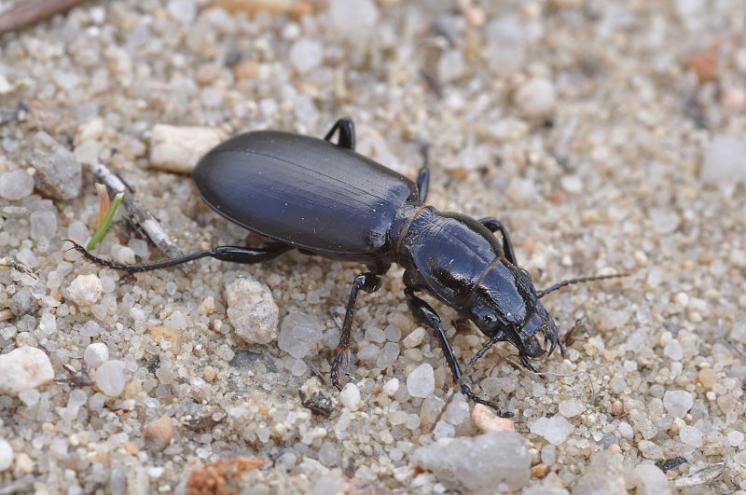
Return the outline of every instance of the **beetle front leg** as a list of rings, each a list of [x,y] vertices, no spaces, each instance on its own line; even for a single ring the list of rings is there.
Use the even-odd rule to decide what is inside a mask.
[[[331,382],[337,389],[341,389],[338,378],[339,367],[347,355],[351,344],[351,332],[354,314],[355,304],[359,290],[363,290],[369,293],[376,291],[380,286],[381,278],[378,274],[371,272],[367,272],[356,277],[353,283],[347,305],[339,343],[336,349],[330,373]]]
[[[351,118],[347,117],[344,117],[337,120],[330,130],[329,130],[323,139],[330,142],[336,131],[339,131],[339,135],[337,145],[343,148],[349,149],[354,151],[356,140],[355,125]]]
[[[502,236],[502,243],[505,256],[512,265],[518,266],[512,242],[507,229],[502,222],[493,217],[486,217],[479,220],[480,223],[489,229],[493,233],[499,230]]]
[[[498,405],[491,401],[481,398],[473,392],[468,385],[462,382],[462,374],[459,365],[449,341],[445,330],[442,325],[440,317],[431,306],[415,295],[413,290],[409,288],[405,290],[409,305],[416,319],[436,331],[444,354],[451,370],[454,379],[454,383],[460,383],[461,392],[468,398],[474,402],[485,405],[495,410],[497,414],[503,417],[511,417],[512,413],[501,411]]]

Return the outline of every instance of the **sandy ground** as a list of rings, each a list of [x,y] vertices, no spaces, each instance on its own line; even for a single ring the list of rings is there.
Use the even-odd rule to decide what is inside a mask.
[[[746,4],[742,1],[677,0],[668,2],[573,0],[485,2],[366,0],[309,1],[148,0],[89,3],[28,30],[0,37],[0,359],[0,493],[213,493],[217,482],[226,493],[433,493],[449,491],[539,493],[733,493],[746,488],[743,387],[746,374]],[[247,242],[246,232],[207,210],[184,172],[205,148],[239,131],[274,128],[320,136],[343,114],[357,122],[359,151],[414,179],[419,164],[418,143],[429,142],[432,156],[431,204],[440,209],[500,218],[510,226],[519,261],[540,288],[570,276],[629,271],[627,279],[576,286],[546,297],[545,303],[563,333],[574,327],[566,355],[537,362],[540,374],[521,369],[510,345],[498,345],[467,373],[474,388],[516,414],[511,422],[496,425],[454,391],[436,338],[418,327],[407,311],[399,267],[389,271],[379,292],[359,300],[349,383],[343,394],[320,385],[336,402],[329,418],[311,412],[299,400],[299,387],[312,394],[316,372],[325,379],[351,281],[361,267],[292,253],[264,265],[247,267],[203,259],[187,270],[171,269],[126,278],[65,251],[65,237],[84,241],[95,231],[99,204],[89,164],[101,162],[123,177],[183,251]],[[126,262],[158,259],[164,254],[128,226],[122,213],[96,254]],[[484,343],[475,328],[465,328],[451,338],[462,362]],[[431,300],[451,329],[457,313]],[[481,431],[513,427],[516,434]],[[223,460],[211,470],[193,470]]]

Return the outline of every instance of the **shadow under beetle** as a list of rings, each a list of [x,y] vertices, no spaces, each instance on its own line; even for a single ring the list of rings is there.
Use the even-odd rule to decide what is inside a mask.
[[[468,318],[490,339],[472,361],[482,356],[497,341],[507,341],[517,348],[522,364],[533,370],[529,360],[545,353],[537,339],[539,333],[550,343],[549,355],[558,347],[565,354],[553,320],[539,299],[548,293],[569,284],[614,277],[621,275],[590,277],[567,280],[542,291],[535,289],[529,273],[518,265],[508,231],[500,221],[491,217],[478,220],[455,213],[443,213],[426,204],[429,177],[427,154],[415,182],[355,152],[355,128],[351,119],[341,118],[322,139],[275,131],[252,132],[234,137],[209,151],[194,169],[193,178],[203,198],[212,209],[234,223],[273,240],[264,247],[224,246],[151,263],[126,265],[99,258],[75,243],[75,248],[93,262],[131,273],[165,268],[205,257],[246,264],[268,261],[295,247],[303,253],[367,264],[368,270],[353,279],[340,338],[331,367],[331,383],[339,389],[339,368],[349,353],[355,303],[360,291],[373,292],[380,288],[381,278],[393,262],[403,266],[406,299],[416,319],[436,333],[455,380],[469,399],[498,408],[476,395],[462,379],[462,373],[438,313],[416,293],[424,291]],[[501,243],[495,238],[495,232],[501,233]],[[337,144],[330,142],[338,132]]]

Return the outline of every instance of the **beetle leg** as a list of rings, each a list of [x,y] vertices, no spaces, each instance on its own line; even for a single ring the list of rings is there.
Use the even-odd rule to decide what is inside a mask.
[[[501,232],[503,243],[502,243],[505,256],[512,265],[517,266],[517,261],[510,236],[506,227],[500,221],[493,217],[486,217],[479,220],[480,223],[489,229],[493,233],[499,230]]]
[[[344,320],[341,332],[339,343],[336,349],[330,372],[331,382],[337,389],[341,389],[338,378],[339,369],[344,360],[349,358],[348,354],[351,343],[351,332],[354,314],[354,308],[359,290],[363,290],[369,293],[376,291],[380,287],[381,277],[377,274],[372,272],[368,272],[357,276],[354,280],[348,301]]]
[[[173,258],[169,258],[150,263],[130,264],[125,264],[101,258],[87,251],[84,247],[72,240],[67,240],[73,244],[73,248],[90,261],[113,269],[133,273],[155,270],[174,266],[205,257],[212,257],[224,261],[248,264],[264,262],[272,259],[291,249],[293,246],[277,243],[264,247],[218,246],[211,249]]]
[[[409,305],[416,319],[424,323],[432,329],[436,331],[444,354],[451,370],[454,379],[454,383],[460,384],[461,392],[468,398],[474,402],[482,404],[492,408],[501,416],[506,417],[513,416],[508,412],[502,412],[500,408],[494,402],[481,398],[473,392],[468,385],[462,382],[462,373],[459,365],[442,324],[439,316],[431,306],[415,295],[412,289],[408,288],[404,291],[407,296]]]
[[[420,201],[424,203],[426,201],[428,193],[430,176],[429,169],[429,144],[423,142],[420,147],[420,153],[422,157],[422,165],[418,172],[417,181],[418,196]]]
[[[344,117],[337,120],[330,130],[329,130],[323,139],[331,142],[331,140],[336,131],[339,131],[339,135],[337,145],[343,148],[349,149],[354,151],[355,147],[355,128],[354,123],[350,117]]]

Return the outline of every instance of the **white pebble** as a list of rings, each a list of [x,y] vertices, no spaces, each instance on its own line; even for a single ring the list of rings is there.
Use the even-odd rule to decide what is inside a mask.
[[[400,353],[400,348],[398,344],[391,342],[387,342],[384,346],[381,352],[378,356],[376,362],[376,367],[380,369],[386,369],[394,365]]]
[[[103,286],[98,276],[94,274],[80,275],[76,277],[67,289],[67,297],[73,301],[77,306],[89,306],[94,304],[101,298],[103,291]]]
[[[664,348],[664,355],[671,359],[675,361],[680,361],[683,357],[683,350],[680,344],[677,339],[673,339],[667,343]]]
[[[739,447],[743,443],[744,439],[744,435],[742,432],[735,430],[728,432],[727,437],[728,443],[733,447]]]
[[[318,41],[307,39],[300,39],[293,44],[289,52],[290,61],[295,68],[300,73],[306,73],[314,69],[320,65],[324,57],[323,46]]]
[[[152,130],[151,142],[150,163],[154,168],[180,173],[191,173],[200,158],[209,150],[221,142],[223,136],[217,129],[205,127],[179,127],[157,123]]]
[[[12,171],[0,173],[0,198],[12,201],[16,201],[24,198],[28,196],[33,192],[34,184],[33,178],[24,170],[14,170]]]
[[[350,411],[354,411],[358,409],[361,403],[361,395],[359,390],[356,384],[352,383],[347,383],[342,390],[339,395],[339,399],[343,406],[350,410]]]
[[[245,275],[225,285],[225,296],[227,303],[227,315],[235,330],[236,334],[248,343],[266,344],[277,338],[277,329],[279,310],[268,287],[249,276]]]
[[[422,327],[417,327],[409,334],[404,338],[402,342],[405,348],[412,348],[417,347],[422,344],[423,341],[426,334],[426,330]]]
[[[529,119],[540,119],[550,117],[554,110],[556,99],[555,90],[553,84],[547,80],[538,78],[529,80],[522,85],[516,92],[514,96],[514,101],[520,113],[525,117]]]
[[[659,468],[653,464],[641,464],[636,466],[632,474],[634,486],[637,488],[636,495],[670,495],[671,491],[665,473]]]
[[[109,353],[107,345],[100,342],[89,344],[84,352],[84,361],[89,369],[90,370],[94,370],[109,359]]]
[[[184,24],[189,24],[193,22],[196,16],[197,10],[197,6],[195,0],[170,0],[167,6],[168,13],[173,19]]]
[[[313,350],[322,337],[321,325],[316,318],[305,313],[295,311],[290,313],[284,318],[282,322],[278,339],[278,345],[281,349],[297,359],[301,359]]]
[[[746,181],[746,140],[726,135],[715,135],[708,147],[705,151],[703,164],[700,175],[703,181],[710,183],[720,182],[729,183],[740,181]]]
[[[563,188],[566,192],[574,194],[580,194],[583,190],[583,184],[580,178],[574,175],[567,176],[563,176],[561,180],[561,184]]]
[[[11,467],[14,459],[14,453],[12,448],[8,442],[0,437],[0,472],[7,470]]]
[[[703,442],[703,436],[701,432],[696,428],[691,426],[685,426],[680,429],[679,433],[679,437],[683,443],[689,446],[694,448],[698,448],[702,446]]]
[[[46,353],[40,349],[28,346],[15,349],[7,354],[0,355],[0,392],[15,395],[25,390],[35,388],[47,383],[54,379],[54,371]]]
[[[560,402],[558,408],[561,415],[567,418],[571,418],[576,416],[580,414],[585,411],[585,406],[583,402],[579,400],[575,399],[568,399]]]
[[[740,320],[742,321],[736,322],[730,333],[730,338],[742,344],[746,344],[746,320]]]
[[[57,217],[55,212],[51,210],[43,210],[33,212],[30,217],[30,230],[31,238],[38,241],[41,240],[50,240],[55,237],[57,229]]]
[[[562,416],[557,415],[550,418],[542,417],[538,419],[529,425],[529,429],[533,433],[541,436],[554,445],[560,445],[566,441],[573,428],[572,424],[570,423]]]
[[[666,391],[664,395],[663,402],[666,411],[673,416],[679,418],[683,418],[691,408],[693,404],[693,398],[692,394],[684,390],[672,390],[670,391]]]
[[[366,37],[374,31],[378,18],[378,10],[375,4],[372,0],[334,0],[329,9],[330,27],[343,36],[353,41],[357,37]]]
[[[108,360],[102,364],[96,371],[94,376],[94,380],[97,386],[102,392],[108,396],[115,397],[122,393],[127,382],[125,374],[125,363],[120,360]]]
[[[434,391],[435,384],[434,375],[434,371],[432,367],[429,363],[424,363],[411,371],[407,377],[407,388],[410,395],[414,397],[425,398],[430,396]]]
[[[398,391],[400,387],[400,381],[396,378],[392,378],[384,384],[383,389],[384,394],[390,397],[394,396]]]
[[[445,83],[449,83],[457,80],[464,76],[466,65],[461,51],[456,49],[452,49],[445,52],[441,57],[438,64],[438,74],[441,81]]]

